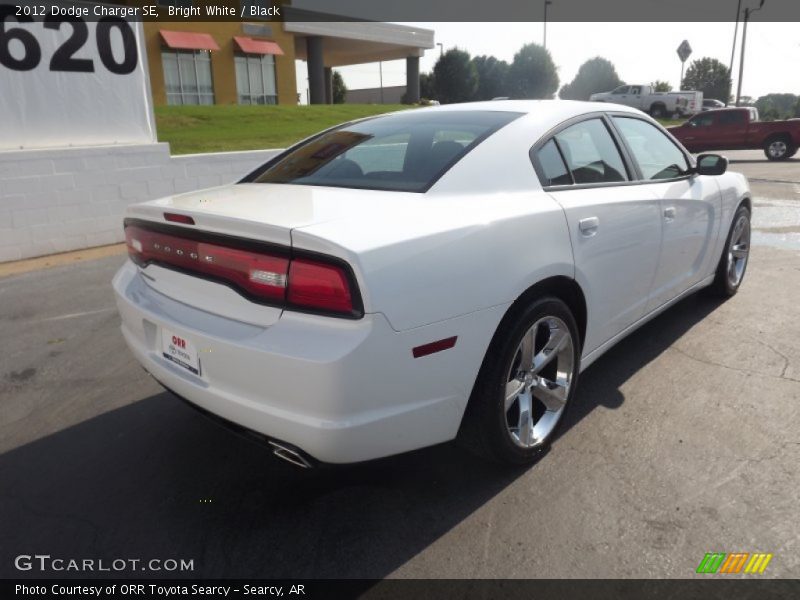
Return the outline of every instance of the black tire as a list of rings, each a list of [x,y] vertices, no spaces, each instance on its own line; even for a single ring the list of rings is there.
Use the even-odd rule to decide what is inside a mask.
[[[651,106],[649,111],[651,116],[656,119],[665,117],[667,113],[666,108],[663,104],[658,103]]]
[[[568,306],[560,299],[551,295],[531,301],[510,314],[499,327],[487,351],[471,396],[458,436],[459,441],[468,451],[493,461],[514,465],[532,465],[546,452],[560,427],[577,389],[580,366],[580,338],[575,320]],[[539,321],[553,317],[565,324],[571,338],[572,371],[565,403],[551,430],[540,444],[533,447],[523,448],[517,443],[509,429],[507,409],[505,405],[506,387],[511,380],[507,379],[509,369],[513,370],[523,336]],[[559,361],[561,354],[556,354],[555,362]]]
[[[719,262],[717,267],[716,274],[713,284],[709,287],[709,291],[712,295],[723,298],[729,298],[735,295],[738,291],[744,278],[749,260],[746,259],[742,268],[741,274],[734,283],[729,276],[729,254],[731,247],[731,241],[740,219],[744,216],[746,219],[748,252],[749,254],[750,211],[745,205],[741,205],[737,210],[732,221]]]
[[[787,160],[796,153],[797,149],[792,143],[791,138],[785,135],[779,135],[768,138],[765,142],[763,148],[766,157],[771,161],[776,161]]]

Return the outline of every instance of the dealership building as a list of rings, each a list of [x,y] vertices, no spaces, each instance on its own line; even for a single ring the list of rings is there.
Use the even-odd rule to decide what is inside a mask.
[[[410,101],[419,100],[419,60],[426,49],[434,48],[434,34],[432,30],[387,23],[360,21],[334,22],[315,20],[301,21],[302,14],[296,11],[291,19],[284,22],[216,22],[194,21],[144,23],[144,33],[154,105],[231,104],[298,104],[295,61],[299,59],[307,62],[309,102],[313,104],[332,103],[332,69],[336,67],[402,59],[406,60],[406,87]]]

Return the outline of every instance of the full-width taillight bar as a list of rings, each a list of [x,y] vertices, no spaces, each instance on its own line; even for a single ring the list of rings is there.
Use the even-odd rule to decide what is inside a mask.
[[[153,264],[186,272],[228,285],[255,302],[304,311],[354,318],[362,317],[363,311],[354,277],[348,265],[334,258],[301,252],[292,252],[290,249],[228,236],[129,219],[125,223],[126,241],[130,258],[141,267]]]

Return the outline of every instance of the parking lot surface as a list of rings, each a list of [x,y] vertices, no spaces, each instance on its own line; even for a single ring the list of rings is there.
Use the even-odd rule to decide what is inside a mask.
[[[190,573],[126,573],[139,576],[242,577],[532,577],[692,577],[706,551],[774,553],[764,577],[800,577],[800,314],[800,160],[768,164],[758,152],[729,153],[733,166],[753,177],[755,244],[743,287],[737,296],[724,303],[698,295],[689,297],[617,345],[582,375],[579,393],[550,452],[532,469],[507,469],[481,462],[450,444],[362,465],[305,471],[273,459],[268,449],[222,430],[163,391],[136,364],[123,344],[109,280],[125,257],[113,256],[0,278],[0,492],[0,577],[43,576],[14,570],[15,555],[41,553],[67,558],[175,558],[195,561]]]

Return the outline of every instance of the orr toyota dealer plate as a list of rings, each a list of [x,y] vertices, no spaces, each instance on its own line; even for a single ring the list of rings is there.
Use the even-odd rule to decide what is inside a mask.
[[[200,367],[198,353],[196,347],[188,340],[183,336],[164,328],[161,329],[162,354],[164,357],[195,375],[200,375]]]

